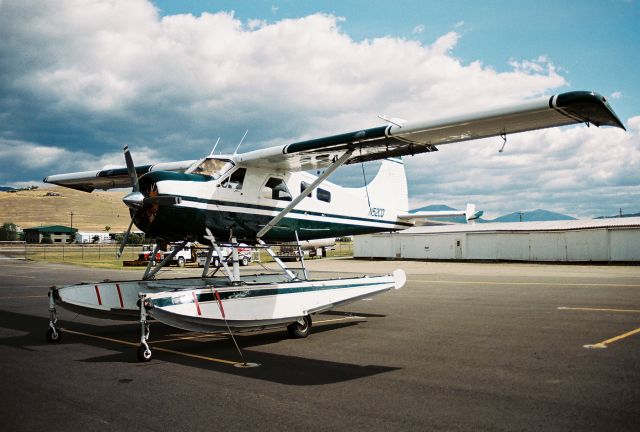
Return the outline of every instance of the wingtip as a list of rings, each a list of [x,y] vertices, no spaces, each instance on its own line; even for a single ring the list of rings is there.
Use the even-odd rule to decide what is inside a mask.
[[[584,121],[599,126],[609,126],[621,128],[626,131],[624,125],[608,102],[607,98],[599,93],[594,91],[573,91],[571,92],[563,93],[553,96],[550,100],[550,106],[556,109],[559,109],[573,116],[581,118]]]

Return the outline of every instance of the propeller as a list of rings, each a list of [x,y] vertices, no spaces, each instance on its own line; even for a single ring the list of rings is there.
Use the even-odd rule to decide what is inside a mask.
[[[128,172],[130,179],[132,187],[132,192],[139,192],[139,187],[138,178],[132,158],[129,149],[127,145],[125,145],[123,151],[124,149],[124,155]]]
[[[128,194],[123,198],[123,202],[133,211],[131,221],[124,235],[121,243],[116,255],[117,260],[121,257],[128,240],[130,233],[132,227],[137,213],[143,206],[148,205],[156,204],[164,206],[179,204],[182,198],[175,196],[147,196],[140,191],[137,173],[128,146],[125,145],[123,150],[127,169],[132,188],[132,192]]]

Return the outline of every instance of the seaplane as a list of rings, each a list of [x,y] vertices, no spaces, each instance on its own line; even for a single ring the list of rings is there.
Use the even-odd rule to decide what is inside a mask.
[[[438,146],[500,136],[506,142],[508,135],[540,129],[577,124],[625,128],[605,98],[596,92],[577,91],[565,93],[506,107],[453,117],[414,122],[382,117],[386,125],[227,155],[210,154],[202,159],[135,165],[128,147],[124,147],[125,167],[52,175],[45,178],[44,182],[85,191],[132,188],[123,200],[130,210],[131,221],[119,249],[121,254],[133,224],[158,242],[153,257],[164,242],[179,244],[162,261],[154,265],[150,262],[141,280],[77,284],[51,288],[49,294],[50,321],[46,339],[54,343],[62,337],[55,306],[90,315],[119,319],[128,317],[140,321],[139,361],[149,361],[152,357],[149,341],[149,318],[188,331],[228,333],[285,327],[293,338],[306,337],[311,331],[312,315],[404,286],[406,274],[400,268],[389,275],[319,279],[310,278],[302,259],[300,268],[287,267],[270,246],[277,242],[298,242],[326,238],[407,229],[418,218],[431,216],[427,213],[409,213],[407,181],[402,157],[438,151]],[[156,273],[189,241],[208,246],[208,254],[201,278],[156,279]],[[239,243],[264,248],[282,270],[279,274],[240,275],[237,252]],[[364,163],[381,160],[378,173],[360,188],[342,187],[327,180],[330,175],[343,165]],[[211,255],[222,256],[221,246],[231,248],[231,266],[219,259],[224,276],[215,276],[216,269],[210,270]],[[464,212],[469,221],[481,214],[471,207]]]

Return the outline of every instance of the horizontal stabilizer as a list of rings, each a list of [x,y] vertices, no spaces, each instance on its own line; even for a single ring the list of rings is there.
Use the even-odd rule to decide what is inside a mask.
[[[401,219],[410,220],[431,219],[464,216],[467,222],[471,222],[481,217],[484,211],[476,211],[475,204],[468,203],[465,211],[453,210],[427,211],[421,211],[409,213],[404,213],[397,216]]]

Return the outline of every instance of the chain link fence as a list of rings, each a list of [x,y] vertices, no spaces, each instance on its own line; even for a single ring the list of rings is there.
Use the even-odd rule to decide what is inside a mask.
[[[1,242],[0,247],[0,256],[7,258],[26,259],[34,261],[76,263],[97,263],[108,264],[118,267],[122,267],[122,261],[136,260],[142,251],[142,245],[126,245],[122,257],[116,260],[116,255],[119,245],[114,243],[108,244],[103,243],[89,244],[36,244],[20,242]],[[327,257],[342,257],[353,256],[353,242],[337,242],[333,248],[327,250]],[[254,253],[253,260],[271,261],[265,253]]]

